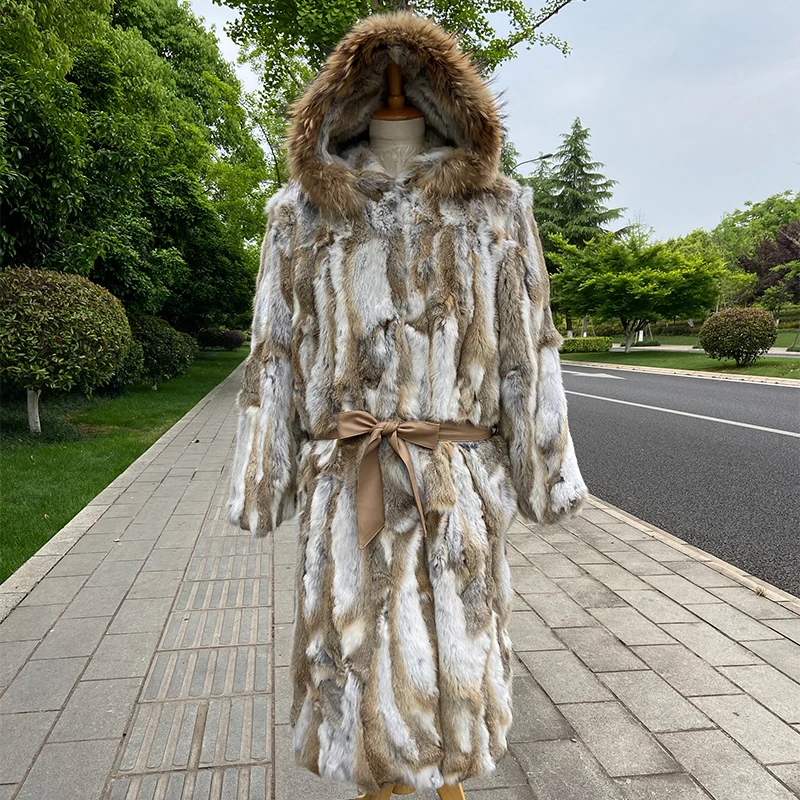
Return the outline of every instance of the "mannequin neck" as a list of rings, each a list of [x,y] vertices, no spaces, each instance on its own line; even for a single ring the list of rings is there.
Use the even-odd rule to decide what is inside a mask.
[[[422,151],[424,146],[425,122],[423,117],[407,120],[389,120],[371,119],[369,127],[370,148],[375,154],[384,168],[392,177],[396,177],[400,173],[410,157]]]

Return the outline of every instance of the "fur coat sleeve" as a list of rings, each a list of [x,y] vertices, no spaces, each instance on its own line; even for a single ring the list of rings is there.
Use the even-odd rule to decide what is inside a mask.
[[[245,363],[242,384],[237,396],[238,422],[235,453],[232,471],[229,511],[232,522],[259,535],[265,535],[296,514],[297,476],[298,458],[303,443],[308,438],[300,423],[294,393],[294,378],[291,356],[292,332],[292,288],[291,279],[293,216],[290,204],[279,202],[286,192],[281,188],[267,203],[267,228],[262,244],[254,303],[250,352]]]
[[[525,519],[540,523],[551,523],[577,513],[587,495],[587,489],[578,466],[567,418],[567,404],[561,376],[559,349],[564,340],[553,323],[550,305],[549,280],[532,205],[532,189],[525,186],[513,206],[508,224],[509,246],[507,254],[499,268],[497,288],[501,390],[500,427],[508,445],[512,481],[516,490],[519,512]]]

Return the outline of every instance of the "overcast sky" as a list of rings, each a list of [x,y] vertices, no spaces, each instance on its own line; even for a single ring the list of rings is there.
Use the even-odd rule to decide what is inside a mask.
[[[682,234],[698,227],[713,228],[725,212],[786,189],[800,190],[800,0],[573,0],[545,29],[567,40],[572,50],[566,58],[553,47],[520,48],[518,57],[499,69],[492,86],[496,92],[502,91],[510,134],[523,160],[554,151],[577,115],[590,130],[593,158],[605,164],[604,174],[617,180],[613,205],[627,207],[626,216],[652,225],[659,239]],[[196,12],[216,28],[225,57],[234,61],[237,49],[224,35],[224,25],[235,13],[208,0],[190,0]],[[248,88],[255,87],[255,76],[239,71]]]

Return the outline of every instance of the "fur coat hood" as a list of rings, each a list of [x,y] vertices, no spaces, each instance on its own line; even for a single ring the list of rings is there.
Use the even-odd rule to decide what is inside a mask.
[[[291,179],[269,201],[255,298],[251,347],[243,372],[229,506],[232,523],[261,537],[297,515],[298,554],[292,660],[294,749],[297,763],[326,778],[354,783],[364,792],[392,783],[431,789],[493,771],[505,752],[512,718],[511,645],[507,630],[512,594],[504,537],[516,513],[535,522],[555,522],[577,512],[586,494],[569,431],[558,349],[561,344],[549,308],[549,283],[533,213],[531,191],[498,172],[502,132],[496,101],[454,38],[432,22],[406,11],[365,18],[342,39],[319,74],[291,109],[287,142]],[[425,536],[404,465],[385,440],[378,447],[386,525],[364,549],[358,547],[356,496],[358,466],[369,437],[335,440],[336,414],[364,409],[378,419],[467,422],[492,428],[492,438],[469,442],[440,442],[431,449],[409,445],[427,523]],[[424,112],[426,146],[393,178],[369,148],[368,125],[372,111],[386,104],[385,72],[390,58],[402,66],[406,102]]]

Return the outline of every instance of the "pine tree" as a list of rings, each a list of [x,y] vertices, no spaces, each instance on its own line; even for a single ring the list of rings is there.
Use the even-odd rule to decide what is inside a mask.
[[[576,117],[570,133],[562,135],[562,145],[548,162],[542,161],[536,173],[524,180],[534,188],[534,208],[545,251],[549,249],[549,234],[559,233],[570,243],[580,247],[597,235],[608,230],[607,224],[623,216],[624,208],[609,208],[605,206],[612,196],[612,188],[618,182],[605,177],[599,170],[605,164],[592,160],[588,145],[590,129],[582,126],[580,119]]]

